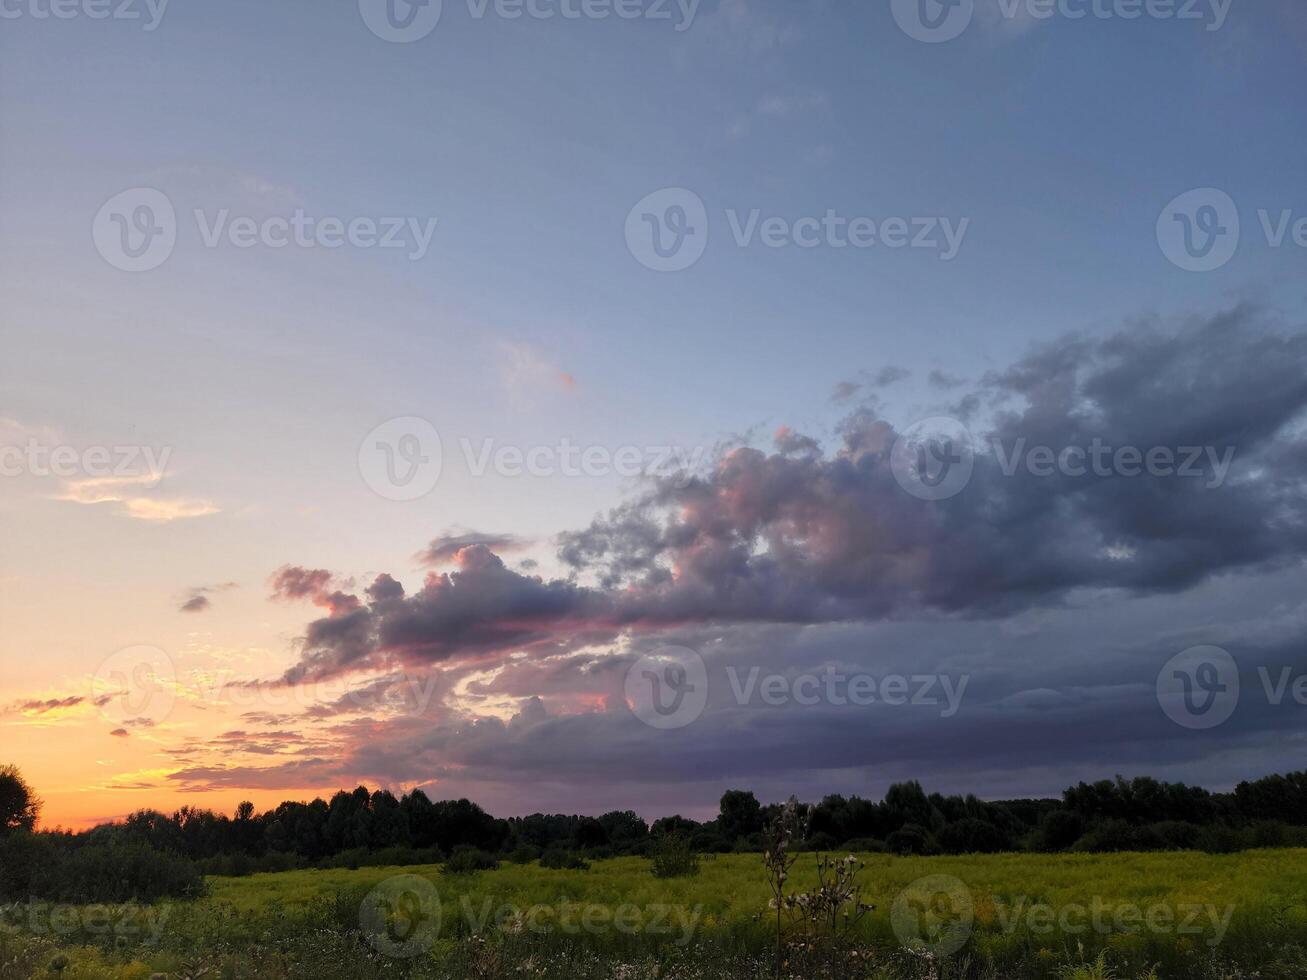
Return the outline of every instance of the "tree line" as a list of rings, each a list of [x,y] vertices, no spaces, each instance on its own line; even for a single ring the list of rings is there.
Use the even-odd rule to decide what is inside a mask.
[[[71,877],[96,877],[95,863],[113,860],[136,867],[151,854],[168,854],[194,866],[189,882],[204,874],[234,874],[307,867],[442,863],[457,854],[468,867],[491,866],[500,859],[523,862],[545,859],[559,867],[559,854],[598,858],[621,855],[649,855],[659,840],[674,835],[697,853],[760,852],[765,828],[779,816],[780,804],[762,804],[751,791],[731,790],[722,795],[717,816],[702,823],[677,814],[648,823],[632,811],[612,811],[599,816],[543,814],[500,819],[466,799],[433,801],[420,788],[401,795],[362,786],[308,802],[288,801],[261,813],[246,801],[231,816],[187,805],[171,813],[142,808],[123,820],[76,833],[59,830],[34,833],[40,802],[15,769],[0,766],[0,898],[23,889],[23,866],[39,877],[65,861]],[[1026,851],[1046,852],[1198,849],[1222,853],[1252,847],[1307,845],[1307,771],[1242,782],[1231,794],[1143,777],[1076,784],[1057,799],[982,800],[974,796],[928,794],[916,780],[892,785],[881,801],[835,795],[798,807],[805,831],[797,846],[809,850],[848,850],[916,855]],[[177,890],[178,884],[162,874],[157,888]]]

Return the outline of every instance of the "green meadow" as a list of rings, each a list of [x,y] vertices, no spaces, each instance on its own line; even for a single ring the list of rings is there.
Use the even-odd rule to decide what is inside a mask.
[[[205,898],[150,906],[7,906],[0,935],[0,977],[124,978],[433,977],[678,979],[775,977],[777,968],[775,912],[760,855],[736,854],[705,858],[691,877],[658,879],[642,857],[594,861],[587,870],[550,870],[533,863],[465,874],[447,874],[440,866],[314,870],[209,879]],[[780,971],[787,977],[943,978],[956,977],[1144,980],[1307,977],[1307,849],[1280,849],[1212,855],[1197,852],[933,857],[860,856],[861,902],[873,908],[834,925],[840,941],[818,949],[811,922],[784,916]],[[794,894],[816,889],[816,855],[801,854],[785,887]]]

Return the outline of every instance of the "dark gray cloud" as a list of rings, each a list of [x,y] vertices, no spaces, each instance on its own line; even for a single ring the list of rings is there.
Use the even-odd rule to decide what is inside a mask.
[[[580,531],[561,536],[561,557],[579,573],[595,573],[603,586],[625,588],[623,604],[659,618],[819,622],[928,614],[1004,615],[1038,604],[1056,604],[1077,588],[1113,588],[1143,593],[1183,588],[1224,572],[1301,561],[1307,541],[1303,496],[1307,451],[1300,422],[1307,403],[1307,337],[1263,329],[1252,312],[1242,309],[1174,332],[1139,326],[1103,340],[1066,339],[985,378],[972,395],[991,407],[969,484],[953,499],[926,502],[904,493],[889,461],[898,432],[886,421],[858,411],[841,425],[843,444],[827,457],[742,448],[725,455],[711,476],[681,485],[669,481]],[[1214,477],[1210,459],[1233,459],[1228,477],[1219,487],[1202,478],[1107,475],[1037,475],[1020,466],[1009,474],[1008,462],[1031,447],[1090,447],[1097,442],[1114,448],[1204,448],[1200,466]]]
[[[318,591],[316,602],[331,609],[330,615],[308,624],[301,661],[282,678],[287,683],[323,678],[366,667],[439,663],[457,659],[478,659],[515,650],[556,650],[597,628],[611,636],[611,625],[604,630],[600,623],[613,614],[609,597],[566,581],[550,581],[512,571],[483,544],[460,548],[455,557],[457,569],[450,573],[429,573],[420,591],[406,596],[403,586],[389,575],[380,575],[366,591],[366,603],[346,593]],[[298,583],[303,570],[283,569],[280,575]]]
[[[851,402],[859,393],[871,389],[884,389],[910,377],[911,373],[908,369],[894,365],[886,365],[873,372],[865,371],[859,372],[856,380],[845,380],[837,383],[832,390],[831,401],[838,404]],[[864,400],[872,403],[876,402],[876,395],[864,395]]]
[[[208,610],[212,606],[210,595],[238,588],[238,584],[234,582],[226,582],[215,585],[193,587],[187,590],[186,597],[182,602],[179,608],[180,612],[196,613]]]
[[[1307,455],[1301,422],[1307,403],[1307,336],[1271,330],[1244,308],[1172,331],[1140,324],[1103,339],[1068,337],[983,378],[969,395],[988,407],[970,482],[953,498],[928,502],[904,491],[890,464],[898,429],[863,408],[839,425],[839,445],[827,455],[813,438],[782,428],[775,434],[775,453],[741,445],[725,451],[708,477],[665,480],[579,531],[559,536],[559,556],[579,580],[550,580],[510,570],[484,541],[445,549],[458,567],[450,574],[430,574],[420,591],[408,596],[399,582],[383,574],[360,597],[332,588],[332,573],[286,566],[273,578],[276,595],[309,598],[330,612],[307,627],[301,662],[284,679],[293,682],[357,669],[491,659],[516,650],[541,655],[682,623],[834,623],[945,616],[1000,617],[1064,603],[1079,590],[1109,589],[1140,596],[1190,588],[1214,576],[1300,563],[1307,545],[1304,489]],[[1203,479],[1101,473],[1039,475],[1011,462],[1032,447],[1089,447],[1097,442],[1112,448],[1205,448]],[[1219,486],[1210,461],[1231,463]]]
[[[551,808],[597,812],[628,804],[653,817],[677,810],[706,815],[726,788],[746,786],[773,800],[795,791],[812,799],[833,791],[877,796],[894,780],[923,777],[931,787],[994,796],[1054,794],[1076,780],[1147,773],[1226,789],[1242,778],[1299,766],[1307,734],[1303,707],[1289,701],[1275,705],[1264,694],[1257,669],[1307,671],[1307,656],[1298,639],[1307,617],[1298,575],[1285,571],[1248,577],[1232,596],[1226,584],[1215,581],[1184,594],[1162,594],[1025,614],[1016,621],[972,620],[794,627],[767,625],[672,630],[636,641],[630,651],[516,659],[464,688],[466,697],[512,698],[519,707],[511,720],[454,714],[434,703],[425,711],[351,721],[330,729],[338,751],[324,754],[320,740],[263,769],[191,770],[177,779],[214,780],[213,786],[270,786],[302,776],[305,761],[321,766],[325,786],[430,782],[433,793],[469,796],[504,814]],[[827,669],[876,676],[934,673],[969,679],[958,712],[945,717],[939,705],[768,705],[757,698],[739,704],[727,672],[754,668],[791,678]],[[1154,695],[1158,670],[1186,645],[1214,642],[1230,648],[1242,668],[1244,695],[1232,719],[1214,733],[1177,727],[1164,715]],[[708,669],[709,699],[704,714],[683,730],[657,731],[642,724],[624,705],[623,682],[635,656],[666,641],[700,649]]]
[[[949,413],[967,422],[977,447],[971,481],[949,500],[922,501],[899,486],[890,460],[903,429],[865,404],[842,420],[825,442],[782,426],[771,450],[736,444],[724,449],[708,476],[660,481],[583,529],[559,536],[557,557],[573,575],[553,580],[506,567],[487,535],[432,544],[455,567],[429,574],[416,592],[384,574],[356,595],[329,571],[284,567],[273,579],[277,596],[310,599],[327,612],[306,627],[299,662],[280,682],[296,683],[364,670],[403,669],[402,679],[438,677],[435,698],[421,710],[403,708],[393,676],[369,683],[383,710],[359,712],[349,703],[325,705],[313,720],[330,725],[343,750],[329,763],[318,745],[271,772],[197,771],[176,778],[227,786],[317,773],[395,782],[432,779],[438,792],[468,794],[511,813],[526,781],[537,799],[656,802],[658,809],[705,807],[728,785],[750,785],[779,798],[793,791],[874,793],[890,780],[930,774],[939,785],[989,796],[1056,791],[1074,779],[1141,772],[1216,784],[1291,765],[1305,739],[1301,722],[1264,698],[1251,698],[1218,733],[1196,733],[1172,724],[1157,705],[1154,687],[1162,663],[1187,646],[1213,642],[1229,647],[1254,690],[1259,668],[1307,670],[1298,645],[1307,614],[1298,595],[1307,540],[1307,334],[1277,329],[1254,310],[1241,308],[1169,329],[1143,322],[1108,337],[1067,337],[961,388],[948,384]],[[755,667],[787,675],[801,669],[966,675],[966,708],[945,719],[936,711],[869,711],[829,705],[809,710],[764,710],[732,701],[721,671]],[[625,708],[624,673],[641,651],[666,642],[698,648],[717,679],[704,717],[684,732],[653,732]],[[1008,462],[1030,447],[1088,447],[1096,441],[1110,447],[1210,447],[1203,477],[1054,472],[1044,477]],[[512,721],[486,715],[482,705],[518,705]],[[1230,461],[1224,479],[1212,483],[1211,459]]]
[[[961,387],[966,383],[964,379],[947,373],[938,369],[932,369],[928,375],[928,383],[934,387],[942,389],[952,389]]]
[[[270,581],[274,598],[285,600],[310,599],[315,601],[328,594],[328,589],[334,580],[333,573],[324,569],[308,569],[298,566],[286,565],[276,571]]]

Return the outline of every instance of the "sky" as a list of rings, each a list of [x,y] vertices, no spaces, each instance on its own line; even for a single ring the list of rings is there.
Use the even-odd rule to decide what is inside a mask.
[[[1295,0],[871,0],[531,0],[196,2],[192,0],[2,0],[0,11],[0,762],[17,764],[45,801],[44,824],[82,827],[145,807],[272,805],[363,784],[475,799],[497,816],[546,811],[711,815],[724,789],[752,788],[764,799],[880,792],[901,778],[990,798],[1056,794],[1076,780],[1144,773],[1219,787],[1301,765],[1307,704],[1303,598],[1307,267],[1307,8]]]

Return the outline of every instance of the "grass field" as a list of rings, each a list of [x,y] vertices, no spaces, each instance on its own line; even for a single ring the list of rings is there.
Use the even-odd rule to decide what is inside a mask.
[[[759,855],[729,855],[704,860],[698,876],[663,881],[652,876],[647,860],[632,858],[598,861],[585,871],[554,871],[527,864],[453,877],[437,867],[313,870],[209,880],[209,896],[194,902],[143,908],[10,907],[0,939],[0,977],[248,977],[353,976],[674,978],[774,976],[774,912]],[[1307,977],[1307,850],[1264,850],[1231,854],[1012,855],[915,858],[864,855],[862,901],[875,906],[839,945],[839,958],[810,959],[800,944],[786,951],[788,975],[799,976],[900,977],[1196,978]],[[814,856],[801,855],[788,888],[798,893],[815,886]]]

